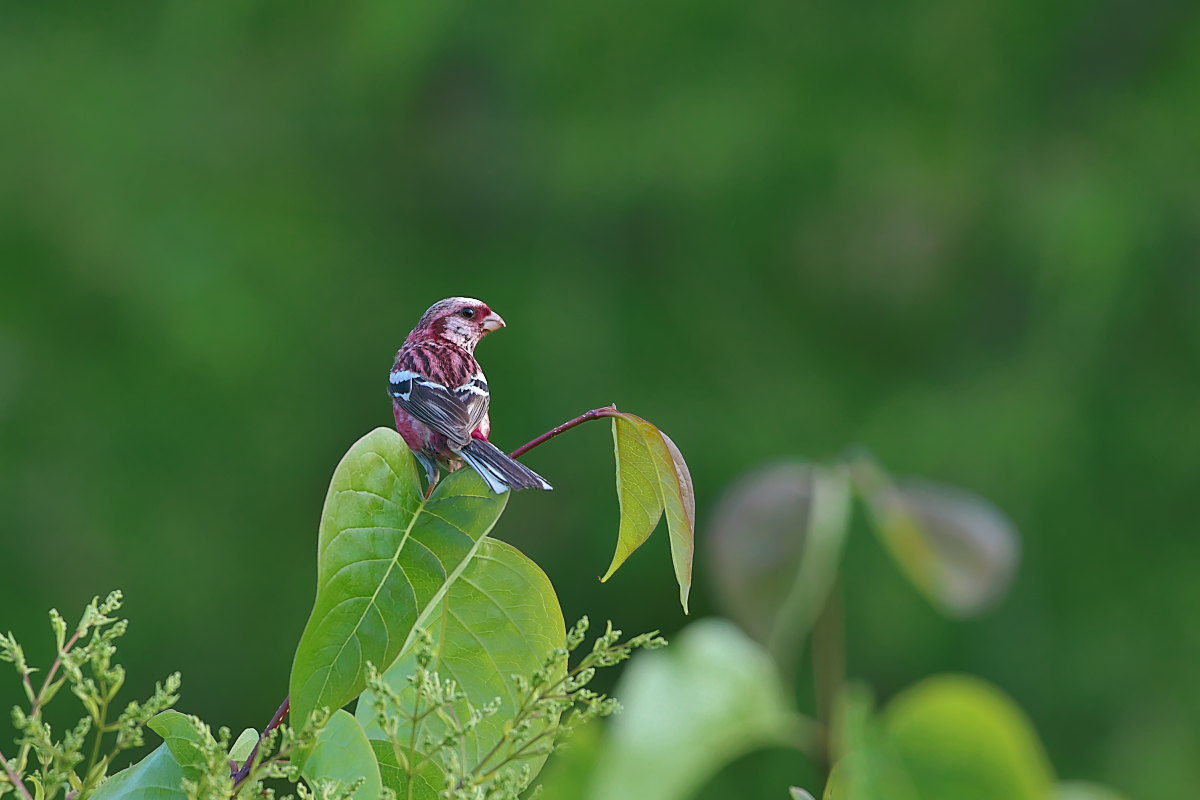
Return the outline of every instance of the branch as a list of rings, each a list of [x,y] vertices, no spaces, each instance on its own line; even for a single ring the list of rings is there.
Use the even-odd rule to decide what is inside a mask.
[[[11,766],[9,762],[5,759],[2,753],[0,753],[0,765],[15,788],[20,791],[21,795],[27,800],[33,800],[32,796],[20,777]]]
[[[252,770],[260,748],[265,737],[280,726],[290,711],[290,694],[284,700],[266,727],[261,733],[258,741],[247,759],[240,768],[235,769],[231,774],[235,792],[249,776]]]
[[[532,449],[585,422],[605,417],[617,416],[619,412],[615,404],[605,407],[591,410],[567,422],[552,429],[513,451],[509,454],[511,458],[517,459]]]
[[[77,642],[86,629],[80,628],[67,640],[49,669],[40,689],[32,703],[29,719],[33,721],[40,721],[40,714],[45,701],[46,694],[50,687],[56,674],[61,666],[66,655]],[[17,761],[20,769],[24,769],[31,746],[28,740],[21,748]],[[31,686],[26,674],[26,683]]]

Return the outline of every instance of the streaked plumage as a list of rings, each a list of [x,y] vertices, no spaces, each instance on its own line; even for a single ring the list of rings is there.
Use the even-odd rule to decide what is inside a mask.
[[[478,472],[496,493],[527,488],[552,489],[549,483],[490,443],[489,393],[487,380],[474,356],[474,348],[482,337],[506,323],[484,303],[471,298],[457,297],[437,302],[426,312],[398,352],[389,379],[389,393],[392,398],[397,429],[425,467],[431,486],[437,482],[440,465],[454,471],[465,462]]]

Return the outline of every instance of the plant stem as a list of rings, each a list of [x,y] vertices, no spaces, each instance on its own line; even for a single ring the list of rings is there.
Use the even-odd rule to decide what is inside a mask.
[[[268,734],[280,726],[290,711],[290,695],[288,695],[281,704],[268,724],[261,733],[258,741],[252,750],[249,756],[240,769],[236,770],[230,775],[234,782],[234,793],[249,776],[263,741]]]
[[[32,721],[39,721],[41,709],[45,701],[45,696],[50,687],[57,672],[61,666],[64,658],[78,640],[84,631],[80,628],[66,642],[49,669],[40,689],[37,693],[36,698],[33,702],[29,716]],[[30,747],[29,743],[22,746],[17,760],[20,768],[24,768]],[[29,683],[27,675],[25,682]]]
[[[818,757],[828,771],[832,764],[832,727],[837,699],[845,680],[845,649],[844,612],[839,578],[835,583],[822,610],[815,621],[812,633],[812,652],[816,713],[819,725],[818,738]]]
[[[19,791],[26,800],[33,800],[32,796],[20,777],[5,758],[0,752],[0,767],[2,767],[15,788]]]
[[[510,457],[517,459],[532,449],[585,422],[605,417],[617,416],[619,412],[615,404],[605,407],[591,410],[579,416],[550,430],[524,445],[511,452]]]

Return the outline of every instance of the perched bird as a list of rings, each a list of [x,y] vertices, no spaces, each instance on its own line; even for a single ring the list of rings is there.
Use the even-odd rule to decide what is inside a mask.
[[[473,298],[453,297],[430,306],[397,353],[388,383],[397,429],[426,470],[431,489],[437,483],[440,464],[453,471],[466,463],[478,472],[497,495],[511,489],[537,488],[547,490],[554,488],[539,475],[513,459],[488,441],[490,430],[488,381],[474,355],[474,348],[485,335],[506,325],[503,319],[486,304]]]

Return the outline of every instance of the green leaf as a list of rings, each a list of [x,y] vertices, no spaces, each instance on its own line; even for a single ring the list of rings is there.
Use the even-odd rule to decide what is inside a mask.
[[[427,501],[423,496],[414,459],[398,433],[380,427],[359,440],[340,461],[331,482],[320,524],[317,597],[297,650],[290,682],[293,718],[301,726],[318,707],[340,708],[363,691],[368,661],[382,670],[391,665],[413,633],[470,562],[504,508],[508,495],[494,495],[474,470],[461,469],[443,478]]]
[[[969,676],[946,675],[932,677],[901,693],[890,704],[883,718],[884,728],[913,784],[919,789],[922,800],[951,800],[968,797],[978,800],[1043,800],[1052,794],[1053,775],[1042,746],[1026,715],[1005,695],[989,683]]]
[[[312,748],[299,759],[301,775],[311,787],[316,788],[317,782],[334,780],[347,787],[360,779],[364,781],[354,796],[354,800],[379,800],[382,794],[382,785],[379,766],[370,742],[356,719],[346,711],[339,709],[318,734]]]
[[[1013,523],[998,509],[985,499],[960,489],[925,481],[892,482],[879,465],[865,459],[854,464],[856,478],[865,496],[879,537],[908,578],[943,613],[961,618],[982,612],[1003,596],[1011,583],[1019,558],[1020,542]]]
[[[259,734],[254,728],[246,728],[239,736],[230,749],[229,756],[230,760],[234,761],[240,764],[244,763],[249,757],[255,746],[259,740]]]
[[[686,614],[691,584],[694,552],[695,504],[691,475],[682,454],[670,438],[651,423],[633,414],[618,413],[613,416],[613,428],[617,491],[620,508],[620,523],[617,546],[612,562],[601,580],[607,581],[630,555],[647,540],[665,511],[674,569],[680,589],[680,601]]]
[[[210,733],[202,727],[198,719],[174,710],[168,710],[158,714],[148,722],[148,727],[161,736],[178,763],[182,766],[185,776],[191,780],[196,780],[208,768],[203,748],[205,744],[211,745],[214,741]]]
[[[544,572],[516,548],[499,540],[488,539],[428,617],[428,630],[434,639],[434,659],[428,669],[455,681],[476,708],[499,698],[499,711],[481,721],[464,740],[465,767],[473,767],[501,740],[507,722],[516,715],[521,698],[515,676],[526,677],[543,666],[554,650],[566,646],[564,620],[554,589]],[[389,685],[400,693],[405,708],[410,711],[416,695],[407,678],[415,671],[415,648],[409,648],[383,676]],[[374,696],[368,689],[358,702],[357,715],[372,739],[386,738],[375,717]],[[440,719],[430,715],[421,726],[417,741],[430,734],[439,736],[447,729]],[[546,758],[526,759],[535,776]],[[401,728],[400,742],[412,741],[411,725]],[[467,719],[465,703],[455,707],[459,720]]]
[[[768,647],[782,666],[794,663],[800,645],[824,605],[835,582],[848,528],[851,494],[845,469],[827,469],[804,462],[785,462],[752,472],[726,493],[715,512],[711,536],[711,563],[720,602],[727,614],[747,632]]]
[[[792,710],[789,693],[782,685],[769,654],[732,624],[720,619],[706,619],[689,625],[666,650],[639,653],[631,661],[614,693],[625,709],[611,721],[608,738],[596,764],[589,800],[622,800],[633,797],[652,797],[656,800],[680,800],[689,796],[723,765],[756,748],[772,745],[797,746],[809,742],[812,732]]]
[[[421,760],[415,771],[415,775],[410,781],[409,772],[404,763],[412,763],[420,757],[405,748],[397,746],[385,741],[372,740],[371,745],[378,761],[383,785],[396,793],[398,797],[408,800],[440,800],[442,790],[445,788],[445,776],[437,763],[430,759]]]
[[[600,581],[607,581],[633,552],[647,540],[661,517],[663,509],[657,469],[640,427],[623,413],[613,417],[613,431],[616,466],[616,485],[620,511],[620,519],[617,546],[611,564]]]
[[[573,732],[567,746],[556,752],[540,776],[538,800],[577,800],[586,796],[587,788],[592,782],[597,761],[601,750],[605,726],[599,722],[582,726]]]
[[[96,792],[91,795],[91,800],[175,800],[186,800],[187,796],[181,787],[185,774],[184,769],[176,759],[168,745],[164,743],[139,762],[112,776],[102,783]]]
[[[839,760],[824,797],[840,800],[961,800],[1044,800],[1052,796],[1053,778],[1045,753],[1025,714],[1006,696],[990,684],[970,676],[946,675],[932,677],[899,694],[880,717],[872,717],[866,691],[852,686],[843,696],[835,736]]]
[[[1056,784],[1053,800],[1126,800],[1123,795],[1104,785],[1086,781],[1063,781]]]
[[[831,739],[836,761],[825,788],[822,800],[926,800],[913,785],[902,765],[893,745],[887,738],[878,719],[873,712],[873,699],[868,688],[860,684],[848,684],[839,694]]]

